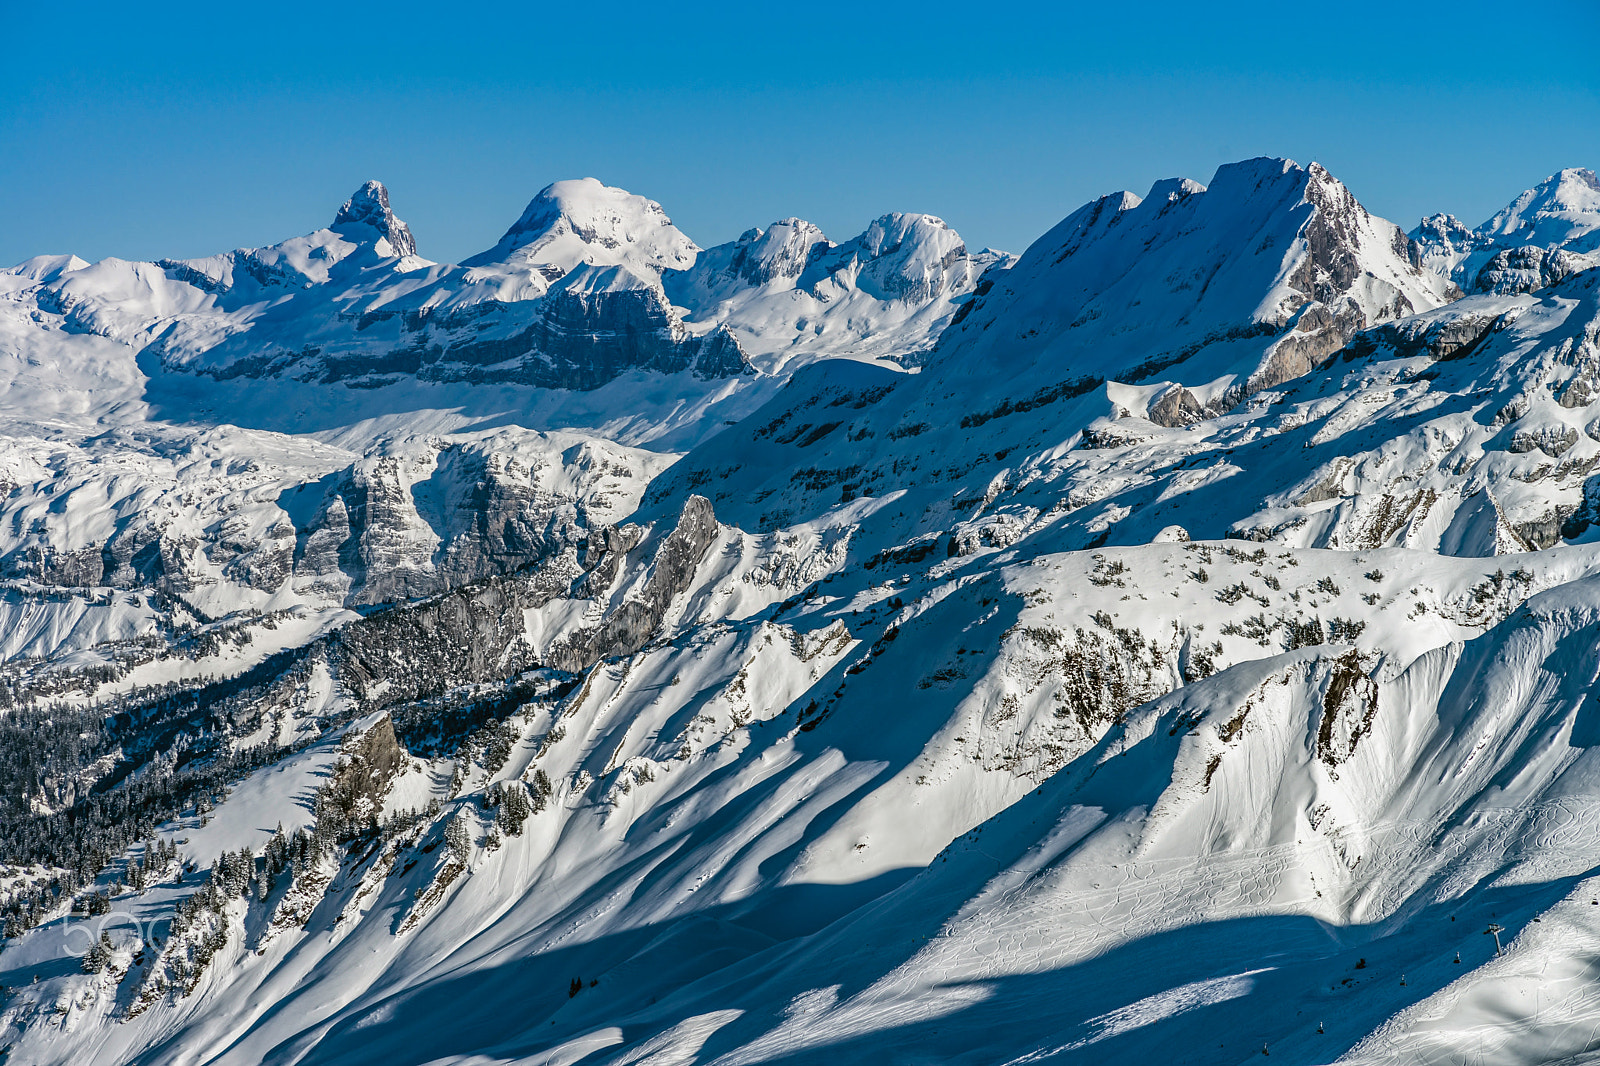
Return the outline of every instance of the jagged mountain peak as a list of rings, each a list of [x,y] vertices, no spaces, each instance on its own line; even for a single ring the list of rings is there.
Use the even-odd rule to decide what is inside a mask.
[[[378,180],[368,180],[342,205],[330,228],[342,235],[352,236],[363,243],[366,234],[349,232],[363,226],[378,233],[377,239],[386,240],[396,256],[413,256],[417,254],[416,244],[409,227],[392,213],[387,188]]]
[[[1554,238],[1561,244],[1600,228],[1600,180],[1593,171],[1586,168],[1565,168],[1521,194],[1478,229],[1485,236],[1517,236],[1531,238],[1525,243],[1535,243],[1542,238]],[[1565,235],[1557,236],[1562,228],[1569,230]]]
[[[1508,205],[1475,229],[1469,229],[1454,216],[1441,213],[1425,217],[1410,234],[1414,262],[1445,276],[1470,292],[1522,293],[1546,286],[1579,269],[1594,265],[1596,252],[1600,252],[1600,177],[1587,168],[1565,168],[1515,197]]]
[[[1473,230],[1452,213],[1438,212],[1422,219],[1412,235],[1414,237],[1425,235],[1439,239],[1454,238],[1472,234]]]
[[[465,261],[465,265],[474,266],[516,259],[558,266],[569,271],[579,264],[621,265],[658,274],[661,270],[685,268],[692,265],[700,248],[675,227],[660,203],[588,177],[554,182],[540,191],[492,249]]]
[[[1315,366],[1360,328],[1444,303],[1455,294],[1448,283],[1415,267],[1399,227],[1369,214],[1344,185],[1322,166],[1266,156],[1220,166],[1208,186],[1178,178],[1157,181],[1146,198],[1122,190],[1081,206],[1027,250],[1005,278],[940,341],[943,351],[971,351],[972,367],[992,375],[991,359],[1031,363],[1056,379],[1071,365],[1090,375],[1137,381],[1180,363],[1192,384],[1228,379],[1236,392],[1270,387]]]
[[[736,240],[726,269],[732,275],[752,285],[761,286],[778,279],[794,279],[799,277],[818,254],[825,252],[833,246],[820,228],[809,221],[791,217],[775,221],[765,229],[755,228],[746,231]]]

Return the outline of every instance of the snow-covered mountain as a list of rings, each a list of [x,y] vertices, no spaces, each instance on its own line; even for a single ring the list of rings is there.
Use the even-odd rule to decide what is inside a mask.
[[[40,258],[3,275],[5,670],[1,1040],[26,1063],[342,1063],[1193,1062],[1581,1062],[1594,1055],[1600,738],[1600,268],[1536,275],[1469,294],[1319,166],[1254,160],[1085,205],[1014,260],[975,254],[933,217],[890,214],[842,245],[792,218],[700,253],[650,201],[586,181],[546,189],[494,249],[457,268],[417,261],[379,186],[358,193],[327,232],[215,263],[257,303],[179,300],[172,268]],[[440,339],[450,315],[477,305],[488,333],[545,322],[504,366],[580,366],[561,382],[460,377],[466,356],[348,377],[359,342],[340,302],[364,285],[388,301],[463,301],[396,328]],[[1492,224],[1517,255],[1574,213],[1549,248],[1581,258],[1582,210],[1541,185]],[[604,323],[647,310],[657,354],[726,338],[737,372],[622,360],[646,342],[602,338]],[[268,308],[245,260],[299,273]],[[281,340],[322,330],[316,353]]]
[[[64,316],[63,326],[132,342],[164,368],[223,378],[282,378],[370,389],[396,383],[403,375],[436,382],[509,383],[590,391],[633,369],[720,379],[748,370],[738,346],[723,332],[690,337],[662,294],[660,271],[692,263],[697,249],[652,201],[586,180],[557,183],[542,191],[496,246],[456,267],[420,260],[408,229],[392,215],[384,187],[370,182],[340,210],[332,227],[269,248],[238,251],[206,259],[133,264],[109,260],[47,283],[35,297],[41,307]]]
[[[929,215],[891,214],[875,220],[863,234],[836,246],[813,224],[792,217],[745,233],[736,241],[707,250],[691,268],[667,273],[667,290],[676,304],[696,308],[703,321],[731,330],[754,360],[771,372],[781,372],[821,358],[885,359],[911,365],[918,363],[990,270],[1005,270],[1014,259],[990,250],[969,254],[962,240],[942,220]]]
[[[1416,259],[1423,267],[1446,276],[1463,289],[1472,292],[1507,294],[1530,291],[1553,283],[1570,274],[1600,264],[1600,178],[1590,169],[1569,167],[1521,194],[1477,229],[1469,229],[1452,215],[1441,213],[1424,218],[1411,235]]]
[[[332,227],[277,245],[194,260],[137,263],[42,256],[0,274],[0,335],[5,353],[7,434],[1,441],[0,573],[17,584],[0,645],[7,655],[52,658],[103,645],[112,659],[148,657],[125,646],[155,624],[170,644],[195,625],[289,611],[315,620],[351,608],[427,594],[543,559],[632,511],[644,487],[682,448],[724,428],[783,383],[794,352],[752,367],[737,337],[764,353],[793,339],[793,321],[746,298],[736,336],[714,300],[669,302],[662,277],[685,277],[700,253],[654,201],[583,178],[543,189],[494,247],[457,267],[424,261],[381,184],[369,181],[338,210]],[[994,255],[970,260],[956,234],[929,216],[890,215],[828,257],[818,299],[843,315],[818,314],[813,356],[865,350],[893,360],[925,348]],[[123,598],[88,591],[110,587],[135,593]]]
[[[1345,187],[1315,163],[1304,169],[1287,160],[1256,159],[1219,168],[1209,188],[1184,178],[1157,182],[1143,199],[1124,191],[1083,206],[1038,241],[941,342],[942,348],[986,369],[1047,364],[1056,374],[1074,370],[1136,383],[1173,369],[1191,383],[1235,396],[1278,384],[1311,370],[1361,328],[1441,305],[1453,295],[1448,285],[1409,264],[1404,236],[1395,225],[1369,215]]]

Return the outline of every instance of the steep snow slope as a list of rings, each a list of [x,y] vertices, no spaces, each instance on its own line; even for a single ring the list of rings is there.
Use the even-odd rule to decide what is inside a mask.
[[[1343,995],[1356,1005],[1333,1016],[1327,1046],[1341,1049],[1454,976],[1453,947],[1474,967],[1489,950],[1477,927],[1440,932],[1450,913],[1477,923],[1492,910],[1509,929],[1557,904],[1586,838],[1572,836],[1586,733],[1548,746],[1583,722],[1583,687],[1549,690],[1571,662],[1593,662],[1596,629],[1591,548],[1543,553],[1512,589],[1485,563],[1397,550],[1355,553],[1172,544],[1006,562],[991,552],[890,579],[855,565],[780,611],[747,612],[791,586],[758,581],[783,543],[722,528],[708,544],[663,639],[626,660],[599,665],[563,703],[529,702],[512,721],[519,739],[498,771],[469,764],[451,800],[449,763],[402,772],[394,791],[446,800],[437,819],[228,910],[228,940],[193,987],[126,1017],[143,969],[111,981],[53,971],[6,1008],[27,1061],[467,1061],[477,1053],[505,1061],[628,1060],[616,1045],[691,1053],[715,1031],[704,1061],[881,1053],[991,1061],[1145,1028],[1106,1018],[1119,1010],[1156,1028],[1092,1052],[1138,1058],[1173,1028],[1152,996],[1183,1003],[1197,980],[1331,1012]],[[1369,628],[1282,654],[1284,635],[1256,637],[1257,596],[1305,622],[1367,612]],[[492,782],[537,777],[554,782],[549,802],[517,835],[490,842]],[[1251,1004],[1206,1027],[1251,1041],[1311,1040],[1316,1019]],[[60,930],[46,926],[7,951],[8,984],[58,950]],[[162,943],[171,890],[129,900]],[[1495,624],[1529,590],[1557,583],[1575,592]],[[1508,774],[1541,799],[1477,800],[1485,784]],[[455,866],[439,839],[454,819],[465,819],[472,845]],[[1482,683],[1484,678],[1550,707],[1548,724]],[[1516,917],[1492,880],[1517,861]],[[1359,954],[1383,986],[1341,986]],[[1562,774],[1522,768],[1528,744]],[[1543,816],[1555,838],[1510,829]],[[65,1029],[40,1023],[52,1004],[65,1006]],[[1434,606],[1418,625],[1408,585]],[[1250,598],[1218,596],[1231,583],[1250,586]],[[1377,589],[1382,606],[1362,608],[1361,588]],[[1469,768],[1441,784],[1434,766]],[[291,771],[278,789],[305,787]]]
[[[1577,271],[1600,264],[1600,179],[1589,169],[1568,168],[1517,196],[1509,205],[1473,231],[1450,214],[1436,214],[1423,219],[1411,235],[1415,258],[1425,268],[1446,276],[1466,291],[1493,293],[1526,292],[1549,285]]]
[[[1183,178],[1157,182],[1144,199],[1122,192],[1085,205],[1040,239],[940,343],[941,353],[964,363],[969,373],[1005,374],[1047,366],[1060,377],[1074,371],[1138,382],[1171,370],[1190,384],[1247,392],[1281,383],[1312,368],[1360,328],[1440,305],[1452,295],[1447,284],[1408,263],[1404,236],[1395,226],[1368,214],[1344,187],[1316,163],[1304,169],[1287,160],[1259,159],[1220,167],[1209,188]]]
[[[1595,662],[1600,661],[1600,520],[1599,270],[1529,291],[1462,298],[1408,261],[1403,241],[1319,168],[1257,160],[1222,170],[1209,189],[1178,181],[1083,209],[979,288],[918,374],[837,358],[737,391],[760,410],[651,472],[652,485],[588,467],[559,434],[441,419],[436,442],[379,410],[276,445],[289,476],[217,472],[211,448],[264,448],[267,433],[107,435],[99,465],[139,449],[262,498],[231,509],[261,524],[282,510],[296,532],[286,587],[323,605],[284,616],[299,641],[222,652],[258,664],[242,682],[198,688],[191,717],[207,729],[164,748],[140,734],[187,704],[125,700],[72,786],[29,780],[25,799],[51,809],[123,772],[159,781],[167,751],[241,751],[320,738],[157,829],[200,863],[245,846],[267,855],[160,877],[111,901],[130,915],[92,976],[77,961],[100,927],[59,902],[0,956],[3,1036],[19,1061],[93,1063],[973,1061],[1239,1061],[1557,1061],[1593,1052],[1593,775]],[[836,249],[796,222],[774,227],[663,283],[720,295],[722,314],[763,321],[833,283]],[[570,268],[641,276],[680,245],[631,198],[584,186],[559,191],[493,254],[503,264],[550,233],[548,256],[592,240],[618,257]],[[846,303],[959,290],[949,240],[923,219],[850,249]],[[11,461],[29,552],[93,525],[111,478],[47,484],[90,463],[18,448]],[[399,606],[341,614],[373,559]],[[137,845],[100,878],[132,880]],[[72,263],[35,261],[31,276],[69,276]],[[544,534],[528,566],[497,563]],[[827,350],[755,354],[794,366]],[[317,834],[274,838],[276,819]]]

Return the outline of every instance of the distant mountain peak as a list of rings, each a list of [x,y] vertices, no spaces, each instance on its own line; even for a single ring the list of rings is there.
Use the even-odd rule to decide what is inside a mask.
[[[1454,216],[1441,213],[1425,217],[1411,233],[1413,259],[1428,269],[1446,275],[1463,288],[1475,292],[1532,291],[1527,287],[1540,288],[1584,265],[1600,247],[1600,177],[1588,168],[1565,168],[1521,193],[1477,229],[1469,229]]]
[[[516,221],[493,248],[464,262],[470,267],[509,259],[513,255],[532,261],[550,262],[569,270],[579,262],[640,267],[655,271],[691,266],[700,248],[676,227],[658,202],[589,177],[554,182],[536,194]]]
[[[1586,168],[1565,168],[1522,193],[1481,227],[1478,232],[1491,236],[1527,235],[1531,237],[1550,237],[1551,222],[1565,223],[1574,230],[1580,227],[1586,233],[1600,225],[1600,180],[1593,171]]]
[[[735,242],[728,267],[729,273],[755,286],[764,285],[778,278],[794,280],[821,254],[825,254],[832,246],[821,229],[811,222],[793,216],[772,223],[764,231],[758,228],[747,230]]]
[[[930,300],[969,280],[966,269],[957,269],[957,264],[967,260],[967,250],[959,234],[939,217],[920,213],[894,212],[875,219],[863,234],[838,248],[842,256],[858,255],[864,267],[855,282],[858,287],[864,283],[881,298],[918,302]]]
[[[376,231],[377,236],[388,241],[396,256],[413,256],[417,254],[416,244],[408,226],[392,213],[386,187],[378,180],[368,180],[343,204],[330,228],[341,233],[351,227],[364,226]]]
[[[1142,381],[1181,364],[1190,382],[1227,381],[1237,397],[1286,382],[1317,367],[1361,328],[1445,303],[1454,293],[1445,282],[1414,267],[1399,227],[1373,217],[1325,167],[1279,158],[1255,158],[1219,166],[1209,186],[1179,178],[1158,180],[1144,199],[1124,190],[1084,204],[1033,245],[987,296],[942,336],[939,349],[983,376],[1002,359],[1011,373],[1030,363],[1036,372],[1058,381],[1064,365],[1120,380]]]

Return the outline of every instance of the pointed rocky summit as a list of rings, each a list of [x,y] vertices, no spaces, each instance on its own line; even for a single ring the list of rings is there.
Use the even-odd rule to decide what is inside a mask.
[[[395,256],[417,255],[415,242],[408,226],[394,215],[390,207],[387,190],[381,182],[369,179],[343,204],[330,228],[341,232],[353,226],[365,226],[375,231],[378,237],[388,241]]]

